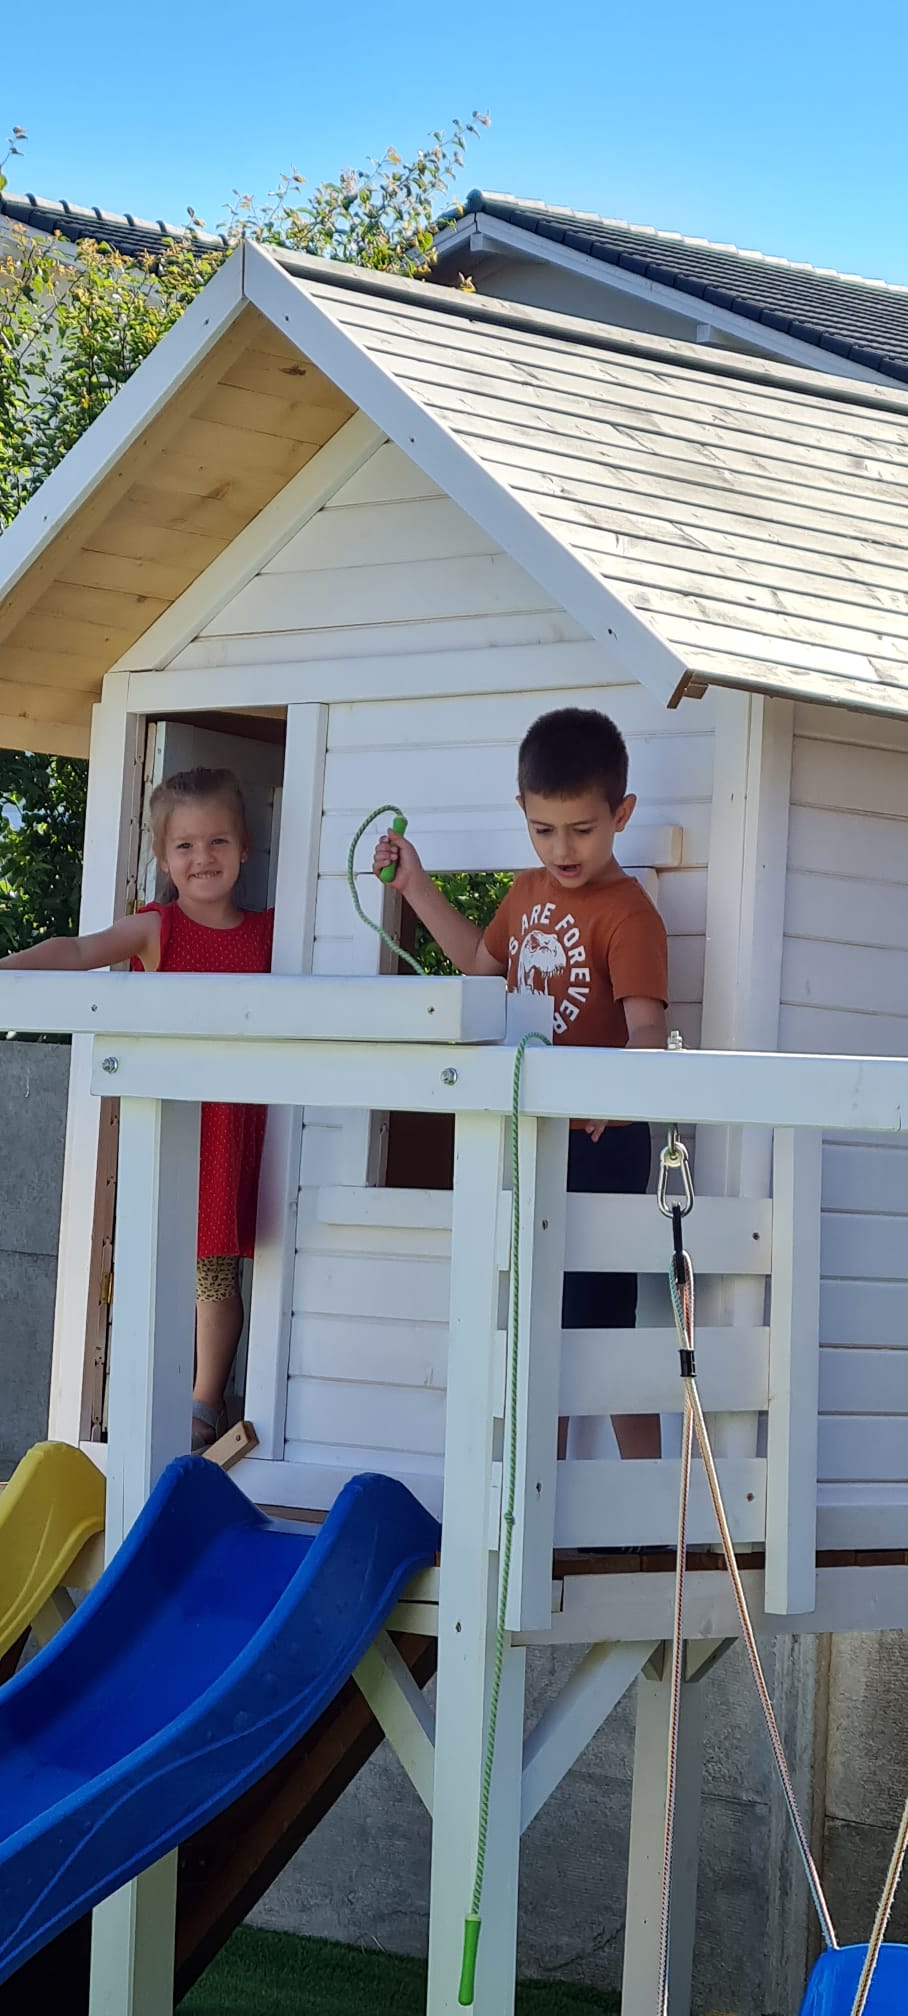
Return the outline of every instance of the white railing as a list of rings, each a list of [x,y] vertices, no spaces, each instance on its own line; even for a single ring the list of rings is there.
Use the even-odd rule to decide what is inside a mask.
[[[464,1559],[498,1542],[501,1492],[500,1424],[505,1401],[500,1277],[511,1225],[504,1161],[514,1059],[504,1040],[504,992],[497,981],[11,974],[0,980],[0,1026],[94,1032],[92,1090],[121,1097],[116,1274],[108,1468],[111,1511],[109,1545],[127,1528],[164,1463],[183,1445],[191,1361],[198,1105],[201,1100],[448,1112],[457,1117],[454,1194],[431,1208],[451,1215],[451,1275],[445,1478],[445,1519],[463,1539]],[[522,1304],[518,1430],[519,1499],[509,1622],[514,1630],[542,1630],[550,1617],[552,1545],[624,1544],[672,1538],[677,1464],[556,1463],[554,1424],[559,1412],[648,1411],[673,1405],[673,1343],[666,1330],[644,1328],[631,1339],[559,1331],[563,1264],[662,1271],[669,1245],[653,1199],[565,1200],[566,1115],[595,1112],[621,1119],[774,1128],[774,1200],[700,1199],[689,1225],[689,1244],[700,1273],[767,1276],[772,1288],[769,1325],[700,1335],[705,1404],[720,1410],[768,1416],[767,1454],[726,1457],[722,1472],[734,1532],[741,1542],[766,1541],[767,1609],[803,1613],[812,1607],[816,1536],[817,1322],[820,1130],[899,1131],[908,1105],[908,1065],[896,1060],[532,1049],[525,1056],[522,1083]],[[362,1215],[401,1212],[400,1193],[342,1193]],[[695,1479],[690,1537],[712,1539],[712,1521]],[[336,1191],[324,1191],[319,1209],[340,1209]]]

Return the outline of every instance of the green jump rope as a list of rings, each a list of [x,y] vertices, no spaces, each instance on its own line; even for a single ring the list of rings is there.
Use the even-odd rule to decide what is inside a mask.
[[[509,1325],[509,1352],[506,1431],[507,1459],[497,1616],[487,1732],[483,1763],[473,1889],[470,1908],[465,1921],[462,1965],[458,1996],[459,2006],[473,2007],[481,1914],[498,1712],[506,1637],[506,1617],[512,1553],[517,1487],[517,1422],[520,1285],[519,1280],[520,1211],[519,1126],[522,1062],[527,1047],[531,1042],[550,1043],[542,1033],[526,1033],[515,1048],[511,1110],[511,1155],[513,1211]],[[390,934],[364,911],[356,890],[354,861],[357,845],[375,820],[391,813],[394,833],[403,836],[408,822],[397,806],[387,805],[374,810],[355,833],[347,857],[347,883],[356,914],[398,956],[403,957],[415,972],[428,978],[419,962],[400,947]],[[393,883],[397,865],[392,862],[379,872],[383,883]]]

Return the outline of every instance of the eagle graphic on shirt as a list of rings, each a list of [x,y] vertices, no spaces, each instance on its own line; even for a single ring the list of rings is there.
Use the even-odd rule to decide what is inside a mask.
[[[509,947],[509,960],[516,959],[515,991],[519,993],[535,992],[553,996],[555,1001],[554,1030],[562,1035],[568,1023],[577,1020],[590,993],[590,975],[588,959],[575,918],[570,911],[556,919],[557,905],[550,902],[543,905],[537,904],[521,916],[520,935],[511,936]]]

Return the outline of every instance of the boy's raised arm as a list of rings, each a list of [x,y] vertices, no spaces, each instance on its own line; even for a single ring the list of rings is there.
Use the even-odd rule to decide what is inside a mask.
[[[390,863],[396,864],[394,884],[453,965],[463,974],[484,977],[503,977],[506,967],[493,959],[484,946],[482,928],[464,916],[448,902],[424,868],[414,846],[402,836],[390,832],[377,843],[372,867],[377,876]]]

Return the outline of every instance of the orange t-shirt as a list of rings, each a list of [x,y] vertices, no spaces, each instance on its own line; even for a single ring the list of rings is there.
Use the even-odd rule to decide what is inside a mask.
[[[625,1047],[629,1038],[622,1002],[635,996],[668,1004],[666,932],[659,914],[639,883],[627,875],[572,891],[561,887],[542,867],[518,875],[483,936],[490,957],[506,967],[509,992],[540,992],[554,999],[554,1041],[594,1047]]]

